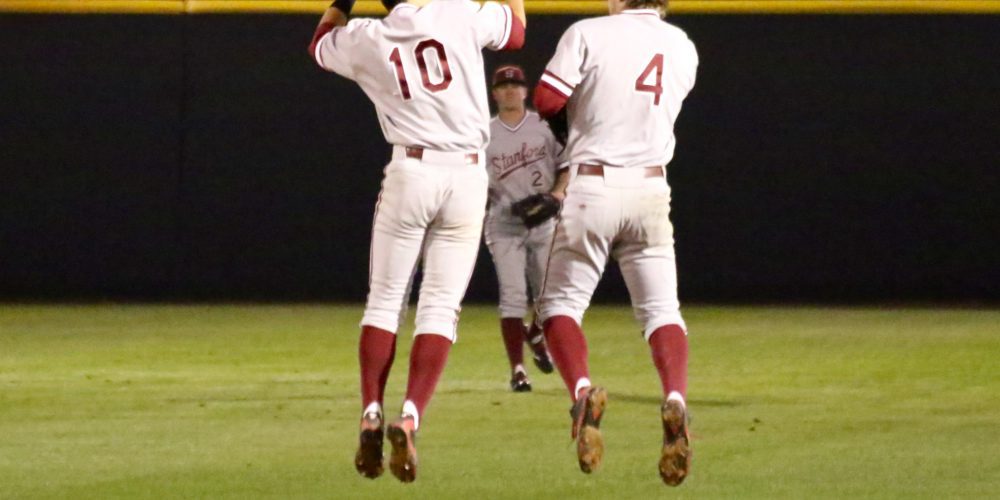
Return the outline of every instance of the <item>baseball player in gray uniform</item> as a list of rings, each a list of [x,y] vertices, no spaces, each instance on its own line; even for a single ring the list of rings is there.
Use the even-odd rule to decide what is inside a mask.
[[[609,0],[610,15],[576,22],[564,33],[535,91],[534,102],[541,115],[557,121],[561,115],[568,121],[567,157],[571,174],[539,303],[548,347],[574,402],[571,409],[572,435],[576,438],[579,466],[587,473],[599,466],[605,448],[599,425],[608,399],[605,389],[591,385],[587,361],[587,346],[581,327],[583,316],[609,257],[617,260],[631,296],[633,308],[652,353],[664,396],[660,411],[663,434],[658,468],[663,482],[678,486],[689,473],[691,451],[685,402],[688,352],[687,329],[679,310],[672,224],[669,219],[670,190],[665,173],[675,148],[674,127],[682,102],[694,85],[699,56],[685,32],[663,21],[667,0]]]
[[[526,339],[533,352],[533,361],[542,372],[549,373],[553,370],[538,322],[532,317],[530,330],[524,323],[526,313],[537,297],[544,273],[555,223],[552,218],[533,227],[527,227],[524,221],[512,212],[512,204],[539,193],[550,193],[558,199],[562,199],[568,172],[565,168],[558,173],[562,146],[556,140],[546,123],[534,112],[525,108],[528,91],[524,70],[516,65],[503,65],[495,70],[492,80],[492,95],[499,112],[490,122],[491,140],[486,150],[489,179],[489,205],[485,225],[485,240],[493,259],[497,273],[500,299],[499,307],[501,331],[511,370],[510,388],[516,392],[531,391],[531,386],[523,361],[523,346]]]
[[[355,0],[336,0],[321,19],[308,50],[319,66],[356,82],[374,104],[386,140],[392,145],[392,157],[387,166],[375,213],[370,254],[369,293],[361,322],[360,357],[362,418],[355,467],[364,477],[377,478],[383,471],[383,434],[391,441],[390,470],[400,480],[407,483],[416,479],[417,457],[414,438],[455,339],[459,310],[478,252],[488,188],[484,149],[489,139],[489,114],[481,49],[518,49],[523,45],[525,20],[523,0],[508,0],[506,5],[490,1],[481,4],[466,0],[410,1],[382,0],[389,12],[385,19],[356,19],[346,22]],[[423,271],[406,392],[400,417],[384,428],[382,406],[386,382],[394,359],[397,332],[413,273],[422,256]]]

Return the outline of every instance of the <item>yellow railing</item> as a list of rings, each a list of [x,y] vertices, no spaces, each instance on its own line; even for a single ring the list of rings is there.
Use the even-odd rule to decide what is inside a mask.
[[[671,14],[939,14],[950,13],[973,14],[1000,14],[1000,0],[670,0]],[[47,13],[116,13],[161,14],[253,13],[321,13],[329,4],[329,0],[0,0],[0,12]],[[527,0],[526,6],[529,13],[542,14],[600,14],[608,12],[606,0]],[[386,13],[379,0],[359,0],[353,13],[357,15],[378,15]]]

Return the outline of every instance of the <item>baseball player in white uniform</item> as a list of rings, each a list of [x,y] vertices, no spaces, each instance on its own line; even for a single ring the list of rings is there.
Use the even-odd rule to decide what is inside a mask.
[[[564,34],[535,91],[534,102],[542,116],[556,119],[565,109],[569,127],[567,153],[571,174],[538,307],[548,346],[574,402],[571,412],[580,468],[587,473],[599,466],[604,447],[599,425],[608,399],[605,389],[590,385],[586,343],[581,327],[583,316],[609,257],[617,259],[661,382],[664,398],[660,411],[664,431],[659,468],[662,480],[669,485],[679,485],[689,472],[691,451],[686,419],[687,330],[679,309],[672,223],[669,219],[670,189],[664,177],[675,148],[674,127],[683,100],[694,86],[698,57],[694,46],[683,31],[663,21],[667,0],[609,0],[610,15],[576,22]]]
[[[499,112],[490,123],[491,139],[486,151],[489,177],[489,202],[485,226],[485,240],[494,262],[498,277],[500,301],[499,306],[501,331],[511,370],[510,388],[516,392],[531,391],[531,386],[523,361],[523,344],[526,339],[532,349],[534,363],[544,374],[553,371],[539,323],[532,317],[530,330],[523,321],[530,305],[535,302],[543,278],[555,223],[553,218],[530,229],[511,209],[512,204],[537,193],[549,192],[558,199],[562,198],[568,176],[566,168],[559,172],[562,145],[558,143],[546,123],[534,112],[525,108],[528,91],[524,70],[516,65],[504,65],[495,69],[492,80],[492,95]]]
[[[523,46],[525,19],[523,0],[508,0],[506,5],[488,1],[482,4],[464,0],[412,1],[382,0],[389,12],[385,19],[356,19],[346,22],[354,0],[336,0],[321,20],[308,50],[319,66],[357,82],[375,106],[383,133],[392,149],[375,212],[370,253],[370,280],[359,347],[362,405],[361,432],[354,465],[361,474],[372,479],[383,473],[383,433],[391,440],[390,470],[401,482],[415,480],[417,460],[414,437],[456,337],[458,314],[476,259],[487,198],[487,178],[484,149],[489,139],[489,114],[481,49],[516,50]],[[406,394],[400,417],[383,430],[383,395],[395,352],[396,336],[414,271],[422,257],[423,272]]]

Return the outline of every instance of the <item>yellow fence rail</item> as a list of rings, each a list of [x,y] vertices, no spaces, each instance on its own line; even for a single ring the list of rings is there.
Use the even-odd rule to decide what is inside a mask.
[[[1000,0],[670,0],[671,14],[988,14],[1000,14]],[[320,14],[329,4],[329,0],[0,0],[0,12],[41,13],[73,13],[174,14],[251,13],[280,14]],[[606,0],[527,0],[526,7],[530,14],[601,14],[607,12]],[[383,15],[386,11],[378,0],[358,0],[354,13],[358,15]]]

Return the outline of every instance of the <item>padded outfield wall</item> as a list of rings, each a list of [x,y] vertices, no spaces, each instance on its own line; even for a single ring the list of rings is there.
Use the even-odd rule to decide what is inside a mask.
[[[0,297],[11,299],[182,299],[361,300],[366,292],[369,225],[387,152],[371,106],[356,86],[315,68],[304,50],[322,7],[315,2],[285,2],[286,11],[208,13],[194,7],[211,2],[117,2],[90,3],[100,13],[66,14],[65,2],[0,2]],[[677,123],[678,153],[670,167],[682,300],[721,301],[999,300],[1000,296],[1000,12],[994,2],[933,2],[939,6],[966,5],[962,12],[927,8],[898,12],[845,10],[833,15],[804,8],[792,14],[761,8],[762,4],[812,6],[819,2],[729,2],[756,5],[757,10],[716,12],[707,8],[723,2],[677,2],[672,21],[687,30],[702,55],[699,80]],[[579,15],[530,16],[527,50],[515,55],[488,55],[488,65],[517,61],[536,79],[564,29]],[[496,283],[488,254],[483,250],[467,297],[474,301],[494,301]],[[613,267],[598,294],[600,300],[618,300],[626,295]],[[151,5],[182,7],[175,15],[141,11]]]

